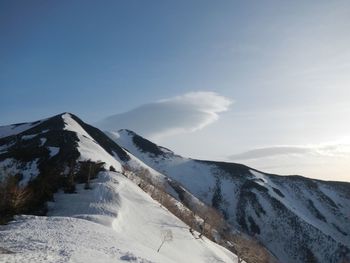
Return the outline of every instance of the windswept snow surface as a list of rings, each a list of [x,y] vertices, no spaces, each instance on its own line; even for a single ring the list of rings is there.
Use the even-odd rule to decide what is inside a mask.
[[[195,239],[185,224],[151,198],[132,182],[119,173],[109,172],[103,172],[92,184],[92,190],[85,190],[82,185],[78,185],[76,194],[69,194],[59,193],[55,195],[55,202],[49,204],[49,217],[22,216],[8,225],[0,227],[0,246],[16,253],[0,255],[0,261],[9,262],[126,262],[151,262],[170,263],[189,262],[193,263],[218,262],[237,262],[236,256],[227,250],[205,238],[201,239]],[[157,254],[157,250],[161,242],[161,233],[165,230],[172,231],[174,241],[166,242]]]

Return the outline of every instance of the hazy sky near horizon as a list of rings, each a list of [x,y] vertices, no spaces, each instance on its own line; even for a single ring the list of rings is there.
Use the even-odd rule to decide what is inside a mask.
[[[206,1],[202,0],[184,1],[103,1],[25,1],[0,1],[0,125],[34,120],[67,111],[72,112],[88,122],[106,125],[105,118],[115,121],[111,128],[130,128],[183,155],[200,158],[240,162],[264,171],[285,174],[298,174],[328,180],[350,180],[350,1]]]

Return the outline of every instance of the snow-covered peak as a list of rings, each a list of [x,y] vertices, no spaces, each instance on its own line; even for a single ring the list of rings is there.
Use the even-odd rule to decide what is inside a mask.
[[[136,151],[131,151],[134,153],[138,151],[149,154],[154,158],[164,158],[175,157],[174,153],[170,150],[164,147],[156,145],[156,144],[150,141],[130,130],[124,129],[115,132],[107,132],[107,134],[121,146],[127,149],[131,148],[135,148]]]
[[[64,125],[64,130],[72,131],[77,133],[87,138],[92,139],[92,138],[81,126],[77,121],[73,119],[72,115],[69,113],[65,113],[61,115],[61,116],[64,122],[65,126]]]
[[[41,159],[38,163],[42,163],[42,167],[47,164],[48,159],[56,164],[53,165],[61,166],[65,163],[71,163],[74,161],[82,161],[105,162],[105,169],[110,169],[111,165],[116,171],[121,171],[122,168],[121,159],[127,159],[127,153],[105,135],[104,133],[80,120],[77,116],[67,112],[32,123],[20,124],[12,125],[0,128],[3,134],[10,135],[9,130],[14,134],[19,134],[15,139],[8,137],[0,138],[0,167],[3,167],[2,163],[7,158],[12,157],[18,165],[25,167],[31,158],[30,153],[38,153],[33,159]],[[21,152],[27,155],[23,160],[19,158],[16,152],[19,147],[23,148]],[[59,160],[59,164],[55,163],[55,159]],[[39,171],[35,174],[38,175]]]

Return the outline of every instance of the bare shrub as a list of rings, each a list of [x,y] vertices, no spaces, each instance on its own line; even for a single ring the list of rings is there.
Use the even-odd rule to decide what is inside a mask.
[[[212,207],[203,205],[196,208],[194,208],[197,212],[198,215],[203,219],[202,223],[200,227],[200,237],[204,236],[208,236],[209,238],[213,239],[212,233],[214,229],[218,232],[222,232],[221,231],[225,226],[225,222],[222,215],[215,209]]]
[[[229,240],[232,245],[231,250],[237,255],[239,263],[245,261],[251,263],[268,263],[275,262],[275,260],[272,256],[257,240],[247,237],[242,234],[236,234],[234,235],[230,235],[230,237],[226,237],[226,240]]]
[[[32,194],[28,187],[20,187],[18,184],[19,179],[17,176],[9,175],[4,177],[0,184],[0,224],[3,224],[10,220],[16,214],[22,213],[26,208],[30,201],[32,196]]]
[[[136,175],[141,179],[144,186],[149,185],[153,185],[152,179],[151,178],[151,174],[149,170],[145,168],[139,168],[141,169],[137,170]]]
[[[156,200],[162,205],[166,207],[168,207],[174,205],[168,193],[166,192],[165,187],[165,183],[161,181],[154,181],[156,182],[152,182],[151,193],[152,198]]]
[[[64,192],[67,193],[76,193],[75,181],[76,173],[76,165],[75,161],[71,161],[69,165],[69,169],[64,188]]]
[[[171,230],[169,229],[165,229],[167,230],[162,230],[161,233],[161,243],[157,251],[158,252],[159,252],[161,248],[164,244],[165,242],[169,242],[173,240],[173,234]]]
[[[25,206],[32,195],[31,191],[27,188],[22,188],[18,186],[16,186],[11,189],[10,194],[12,197],[11,204],[15,213],[20,213],[25,207]]]
[[[104,164],[106,163],[99,161],[95,162],[90,160],[84,161],[80,161],[78,165],[77,166],[77,171],[75,177],[75,181],[79,183],[85,183],[84,189],[91,189],[91,180],[97,178],[99,172],[103,171],[104,169]]]

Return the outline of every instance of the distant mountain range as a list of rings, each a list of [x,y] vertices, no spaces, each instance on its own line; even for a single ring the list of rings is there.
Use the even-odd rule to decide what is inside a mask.
[[[167,190],[173,197],[190,209],[193,202],[200,202],[216,209],[225,219],[233,231],[239,231],[259,241],[281,262],[340,262],[350,255],[350,183],[314,180],[300,176],[281,176],[265,173],[241,164],[190,159],[177,155],[169,149],[159,146],[129,130],[111,131],[102,131],[85,123],[73,114],[65,113],[53,117],[31,123],[24,123],[0,127],[0,169],[3,175],[12,174],[18,176],[18,184],[23,187],[29,185],[35,190],[36,203],[26,210],[22,211],[37,215],[72,216],[80,218],[95,218],[88,209],[87,215],[75,214],[71,208],[59,209],[49,201],[65,199],[64,205],[69,207],[70,199],[75,208],[81,203],[86,205],[86,198],[74,200],[74,195],[65,194],[57,195],[61,191],[69,192],[69,175],[74,163],[98,163],[106,170],[120,172],[127,167],[136,173],[140,168],[148,170],[151,177],[166,181],[168,185]],[[233,262],[235,255],[212,248],[211,252],[219,261],[213,262]],[[113,172],[103,176],[99,174],[97,180],[108,177],[108,182],[114,176]],[[168,260],[180,263],[178,258],[169,252]],[[193,262],[207,262],[202,258],[193,256]],[[78,186],[71,191],[81,194]],[[143,255],[137,262],[146,262]],[[157,255],[153,255],[149,261],[153,262]],[[94,190],[90,195],[99,195]],[[122,181],[127,179],[116,179]]]

